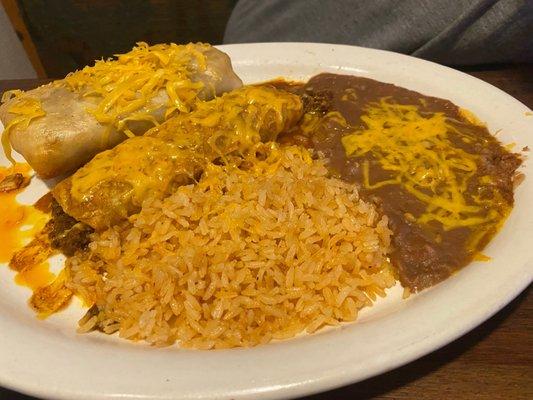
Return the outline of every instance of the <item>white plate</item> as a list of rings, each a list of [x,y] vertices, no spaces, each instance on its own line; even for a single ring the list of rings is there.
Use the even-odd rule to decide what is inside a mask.
[[[0,385],[38,396],[57,399],[145,398],[156,399],[192,399],[283,398],[300,396],[356,382],[407,363],[446,344],[475,327],[506,305],[531,282],[533,275],[531,240],[533,233],[533,169],[530,162],[523,169],[528,178],[516,191],[516,206],[504,227],[485,251],[493,260],[483,263],[475,262],[448,280],[405,301],[401,300],[397,287],[385,300],[364,312],[357,322],[310,336],[248,349],[209,351],[193,351],[174,348],[155,349],[141,344],[133,344],[97,333],[79,336],[75,333],[76,321],[84,312],[77,304],[45,321],[38,321],[26,305],[30,291],[13,283],[13,271],[0,267]],[[526,116],[531,110],[499,89],[463,73],[432,63],[399,54],[356,47],[321,44],[272,43],[220,46],[231,56],[237,73],[247,82],[257,82],[281,76],[301,80],[325,71],[364,76],[392,83],[430,95],[445,98],[476,113],[503,142],[516,142],[518,150],[527,145],[533,149],[533,116]],[[35,181],[24,195],[25,200],[37,199],[44,189],[43,184]]]

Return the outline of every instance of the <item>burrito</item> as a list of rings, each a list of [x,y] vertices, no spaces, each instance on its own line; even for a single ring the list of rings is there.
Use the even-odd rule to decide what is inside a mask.
[[[26,92],[11,91],[4,94],[0,108],[0,119],[5,127],[2,138],[5,153],[12,161],[11,148],[19,152],[42,178],[52,178],[74,170],[84,164],[101,151],[111,148],[129,137],[143,134],[149,129],[178,114],[187,113],[195,109],[197,104],[242,86],[242,82],[232,69],[231,62],[226,54],[207,44],[162,44],[149,46],[145,43],[140,43],[128,53],[118,55],[113,59],[96,61],[95,65],[83,68],[62,79]]]

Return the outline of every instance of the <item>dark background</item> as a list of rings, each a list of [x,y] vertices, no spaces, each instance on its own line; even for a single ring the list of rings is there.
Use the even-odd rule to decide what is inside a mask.
[[[114,54],[129,51],[136,41],[145,41],[151,44],[166,42],[184,43],[201,41],[216,44],[222,44],[225,25],[237,0],[33,0],[2,0],[4,7],[40,78],[61,78],[71,71],[92,63],[96,59],[108,57]]]

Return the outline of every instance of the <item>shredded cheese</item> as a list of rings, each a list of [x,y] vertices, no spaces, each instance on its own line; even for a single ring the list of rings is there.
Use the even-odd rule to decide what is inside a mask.
[[[158,121],[154,118],[154,112],[163,107],[165,120],[179,112],[189,112],[197,101],[198,95],[204,87],[203,82],[194,80],[194,75],[205,71],[207,67],[205,52],[212,47],[207,44],[190,44],[185,45],[161,44],[151,46],[140,41],[129,53],[115,55],[115,59],[99,60],[93,65],[67,75],[64,79],[53,82],[52,85],[64,87],[89,100],[94,106],[87,109],[106,129],[104,140],[112,128],[131,137],[135,135],[127,124],[133,121],[147,121],[156,126]],[[4,94],[1,102],[12,101],[7,112],[16,115],[7,125],[2,136],[2,144],[7,157],[12,160],[9,139],[11,131],[16,127],[26,128],[33,119],[46,115],[39,99],[20,91],[12,91]],[[162,102],[153,100],[160,95],[166,95]]]
[[[13,102],[8,112],[16,115],[4,128],[1,139],[2,147],[7,158],[14,166],[16,162],[12,156],[12,150],[9,139],[11,131],[16,127],[27,128],[31,121],[37,118],[44,116],[45,112],[42,108],[40,100],[32,97],[24,96],[24,92],[20,90],[12,90],[4,92],[1,101],[3,103],[12,100]]]
[[[445,231],[457,228],[484,225],[488,226],[500,223],[508,211],[498,191],[493,189],[491,196],[466,195],[469,184],[478,171],[479,155],[469,153],[453,143],[450,138],[451,133],[468,143],[475,139],[467,132],[459,131],[443,113],[420,113],[417,106],[395,104],[384,98],[378,103],[371,104],[360,119],[367,127],[344,136],[342,142],[347,155],[361,158],[362,162],[363,184],[366,189],[375,189],[388,185],[399,185],[426,205],[426,211],[417,218],[419,223],[428,224],[434,222],[440,223]],[[381,168],[390,175],[389,179],[374,181],[370,175],[369,162],[377,162]],[[491,176],[483,176],[478,180],[490,190]],[[475,241],[483,239],[481,234]],[[479,123],[471,117],[469,120]]]
[[[197,95],[204,86],[202,82],[191,80],[193,74],[205,71],[207,67],[205,53],[211,46],[205,44],[194,44],[190,43],[186,45],[162,44],[151,46],[141,42],[128,53],[116,55],[117,59],[99,60],[93,66],[89,66],[70,74],[63,81],[57,81],[86,98],[97,98],[97,105],[87,110],[101,123],[125,133],[130,137],[135,135],[128,127],[128,121],[147,121],[157,125],[152,113],[162,105],[151,101],[162,92],[166,93],[168,99],[165,109],[165,119],[177,112],[189,112],[197,99]]]

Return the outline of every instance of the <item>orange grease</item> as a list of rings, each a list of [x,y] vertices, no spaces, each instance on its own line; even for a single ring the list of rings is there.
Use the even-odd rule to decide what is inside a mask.
[[[15,252],[19,250],[31,240],[44,226],[48,218],[46,214],[29,205],[25,205],[21,204],[17,201],[16,197],[23,189],[11,191],[6,193],[0,192],[0,263],[8,263]],[[16,282],[32,288],[39,287],[50,283],[54,276],[49,272],[47,262],[20,272],[17,276]],[[10,167],[0,167],[0,182],[7,176],[14,173],[21,173],[27,177],[32,169],[26,164],[18,163]]]
[[[54,274],[50,272],[49,267],[50,267],[48,261],[26,270],[19,272],[15,277],[15,282],[19,285],[28,287],[33,290],[33,291],[37,289],[48,285],[54,280],[55,276]]]

